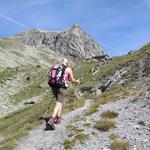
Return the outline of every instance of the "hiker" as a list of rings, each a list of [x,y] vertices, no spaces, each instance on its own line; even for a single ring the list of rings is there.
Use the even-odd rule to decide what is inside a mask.
[[[65,81],[64,85],[59,87],[55,86],[51,86],[52,90],[52,92],[55,98],[56,98],[56,102],[52,115],[49,119],[47,124],[48,126],[49,127],[45,127],[49,129],[50,127],[50,130],[54,130],[55,128],[54,123],[60,123],[61,118],[61,114],[64,101],[64,97],[65,97],[66,90],[68,87],[68,86],[67,82],[70,81],[74,83],[79,84],[80,82],[80,80],[79,79],[75,79],[73,73],[72,69],[69,66],[69,61],[67,59],[63,59],[61,65],[64,68],[63,77]]]

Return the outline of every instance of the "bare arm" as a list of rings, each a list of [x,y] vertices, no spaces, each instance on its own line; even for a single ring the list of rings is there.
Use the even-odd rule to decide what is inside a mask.
[[[67,70],[69,74],[69,80],[75,83],[79,84],[80,82],[80,80],[79,79],[75,79],[73,73],[72,69],[71,68],[67,68]]]

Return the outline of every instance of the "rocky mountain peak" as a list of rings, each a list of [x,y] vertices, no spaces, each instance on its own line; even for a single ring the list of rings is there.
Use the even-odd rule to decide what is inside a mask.
[[[92,39],[78,24],[74,24],[70,29],[60,32],[55,32],[47,31],[39,29],[33,29],[23,35],[22,36],[22,43],[28,45],[38,47],[44,46],[55,52],[62,54],[69,57],[74,58],[74,60],[78,60],[82,58],[87,58],[92,57],[96,55],[104,54],[105,53],[104,51],[99,44]]]
[[[80,25],[78,24],[73,24],[72,29],[74,28],[75,30],[76,28],[80,29]]]

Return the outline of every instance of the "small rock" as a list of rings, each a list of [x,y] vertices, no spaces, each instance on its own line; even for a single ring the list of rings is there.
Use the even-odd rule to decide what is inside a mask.
[[[31,77],[27,76],[29,77],[25,78],[29,81],[31,80]]]
[[[41,65],[36,65],[37,68],[41,68]]]
[[[24,102],[25,105],[31,104],[35,104],[35,102],[33,101],[29,102]]]
[[[139,126],[135,125],[137,126],[134,126],[135,129],[139,129]]]

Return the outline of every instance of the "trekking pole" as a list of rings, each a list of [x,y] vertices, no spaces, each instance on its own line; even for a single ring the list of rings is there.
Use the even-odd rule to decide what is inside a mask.
[[[46,118],[46,116],[49,110],[54,99],[54,96],[50,97],[53,99],[51,100],[49,105],[45,113],[42,118],[42,119]]]
[[[73,110],[75,110],[76,104],[77,98],[78,100],[77,94],[78,88],[78,84],[76,87],[75,85],[74,92],[75,98],[74,99]]]

